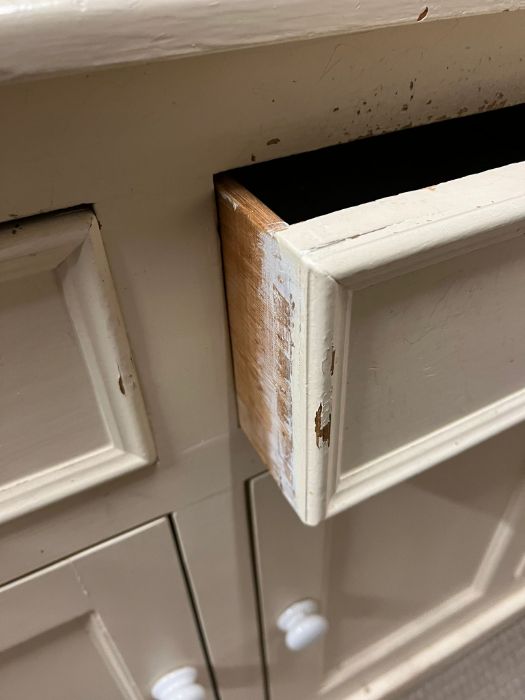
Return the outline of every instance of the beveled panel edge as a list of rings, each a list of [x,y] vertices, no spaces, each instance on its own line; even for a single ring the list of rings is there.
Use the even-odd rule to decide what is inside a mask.
[[[1,227],[6,233],[17,225],[21,235],[11,249],[10,240],[4,247],[4,265],[22,259],[22,265],[14,271],[16,276],[54,269],[61,284],[65,299],[93,385],[94,391],[112,443],[108,446],[43,470],[32,476],[8,482],[0,488],[0,523],[5,523],[109,480],[154,463],[156,459],[155,447],[127,337],[95,215],[88,208],[12,221]],[[30,248],[34,243],[37,255],[31,255]],[[8,279],[13,277],[9,268]]]

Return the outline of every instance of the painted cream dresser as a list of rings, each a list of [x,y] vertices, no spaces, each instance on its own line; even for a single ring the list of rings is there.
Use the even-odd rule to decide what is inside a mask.
[[[521,111],[505,111],[477,141],[480,153],[494,152],[494,166],[461,164],[461,172],[402,187],[416,150],[389,151],[372,137],[525,103],[525,3],[520,1],[341,2],[243,0],[122,2],[58,0],[0,1],[0,659],[1,700],[33,696],[45,700],[170,700],[371,700],[400,697],[417,679],[524,610],[525,499],[521,286],[525,224],[525,170],[512,153],[502,162],[496,132],[522,152]],[[250,171],[222,172],[364,138],[367,178],[389,173],[386,192],[293,220],[254,186]],[[461,137],[433,148],[461,163]],[[287,189],[279,179],[278,200],[286,205]],[[418,163],[425,159],[425,140],[417,144]],[[284,160],[270,173],[287,172]]]

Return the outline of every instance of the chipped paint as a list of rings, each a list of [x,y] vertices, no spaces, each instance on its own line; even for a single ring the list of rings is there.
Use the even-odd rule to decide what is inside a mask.
[[[316,444],[318,448],[325,446],[329,447],[330,443],[331,421],[331,413],[328,413],[328,417],[326,417],[327,408],[321,403],[319,406],[315,415],[315,426]]]
[[[296,308],[293,291],[292,274],[283,258],[275,235],[276,231],[268,230],[267,235],[261,238],[263,269],[262,269],[260,294],[268,299],[269,327],[271,331],[267,338],[267,342],[259,348],[259,364],[264,374],[273,376],[272,383],[263,383],[266,393],[266,400],[270,408],[271,429],[270,434],[271,461],[278,481],[288,500],[295,504],[294,459],[293,428],[292,423],[292,376],[294,344],[292,338]]]
[[[228,192],[224,190],[220,190],[219,194],[222,199],[228,204],[233,211],[236,211],[239,205],[235,198],[231,196]]]
[[[323,388],[323,394],[315,415],[314,423],[315,427],[316,448],[329,447],[330,443],[331,424],[332,414],[332,395],[333,391],[331,379],[334,373],[336,352],[333,344],[330,344],[325,353],[322,363],[321,371],[322,377],[321,385]]]
[[[294,448],[292,418],[292,386],[294,342],[292,337],[298,312],[292,280],[292,272],[282,255],[277,238],[277,233],[289,227],[241,186],[233,181],[227,179],[218,185],[218,198],[231,332],[240,423],[290,502],[296,508],[296,491],[294,479]]]

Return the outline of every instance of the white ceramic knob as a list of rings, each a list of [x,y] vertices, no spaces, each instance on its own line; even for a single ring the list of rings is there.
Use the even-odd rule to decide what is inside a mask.
[[[316,602],[310,599],[306,599],[295,603],[282,612],[277,621],[278,628],[285,633],[285,641],[287,648],[293,651],[300,651],[322,637],[328,629],[328,622],[325,617],[319,614]]]
[[[155,700],[205,700],[205,692],[204,688],[196,683],[197,675],[196,669],[192,667],[183,667],[165,675],[155,682],[151,691],[152,698]]]

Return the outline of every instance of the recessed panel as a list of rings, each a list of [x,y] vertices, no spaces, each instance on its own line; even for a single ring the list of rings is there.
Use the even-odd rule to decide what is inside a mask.
[[[416,476],[341,512],[313,529],[300,524],[268,475],[253,480],[254,538],[271,693],[274,700],[300,700],[307,698],[362,700],[396,697],[402,686],[421,676],[525,608],[523,581],[525,470],[525,426],[524,422]],[[276,623],[281,613],[294,602],[312,598],[330,626],[324,636],[298,652],[288,649]]]
[[[134,700],[134,696],[122,687],[115,669],[111,669],[96,634],[97,630],[88,616],[48,632],[0,654],[0,696],[8,700],[16,698],[30,698],[36,696],[40,700]]]
[[[47,271],[0,284],[0,358],[2,375],[0,401],[2,416],[0,423],[0,482],[4,484],[10,481],[28,477],[36,472],[75,458],[90,451],[106,447],[110,441],[74,328],[65,303],[61,286],[54,272]]]
[[[446,427],[525,388],[525,314],[520,312],[525,288],[525,240],[522,236],[408,273],[354,292],[352,298],[341,466],[342,473],[358,470],[374,460]]]
[[[209,678],[187,588],[174,545],[173,535],[167,519],[163,518],[126,533],[0,588],[0,699],[8,700],[145,700],[151,697],[151,689],[156,680],[168,673],[184,666],[195,667],[199,684],[205,687],[206,698],[211,698]]]
[[[398,640],[391,642],[394,649],[450,616],[458,614],[474,602],[478,593],[476,579],[485,559],[489,577],[502,552],[495,550],[487,558],[491,543],[515,493],[522,487],[525,474],[523,462],[525,427],[519,426],[338,515],[329,522],[331,547],[326,573],[330,594],[327,600],[327,614],[332,624],[331,633],[327,638],[326,663],[331,670],[350,657],[357,657],[375,644],[383,645],[386,654],[388,636],[398,634]]]
[[[129,344],[115,294],[96,219],[90,211],[75,211],[23,220],[0,226],[0,521],[5,521],[155,461],[155,453]]]

